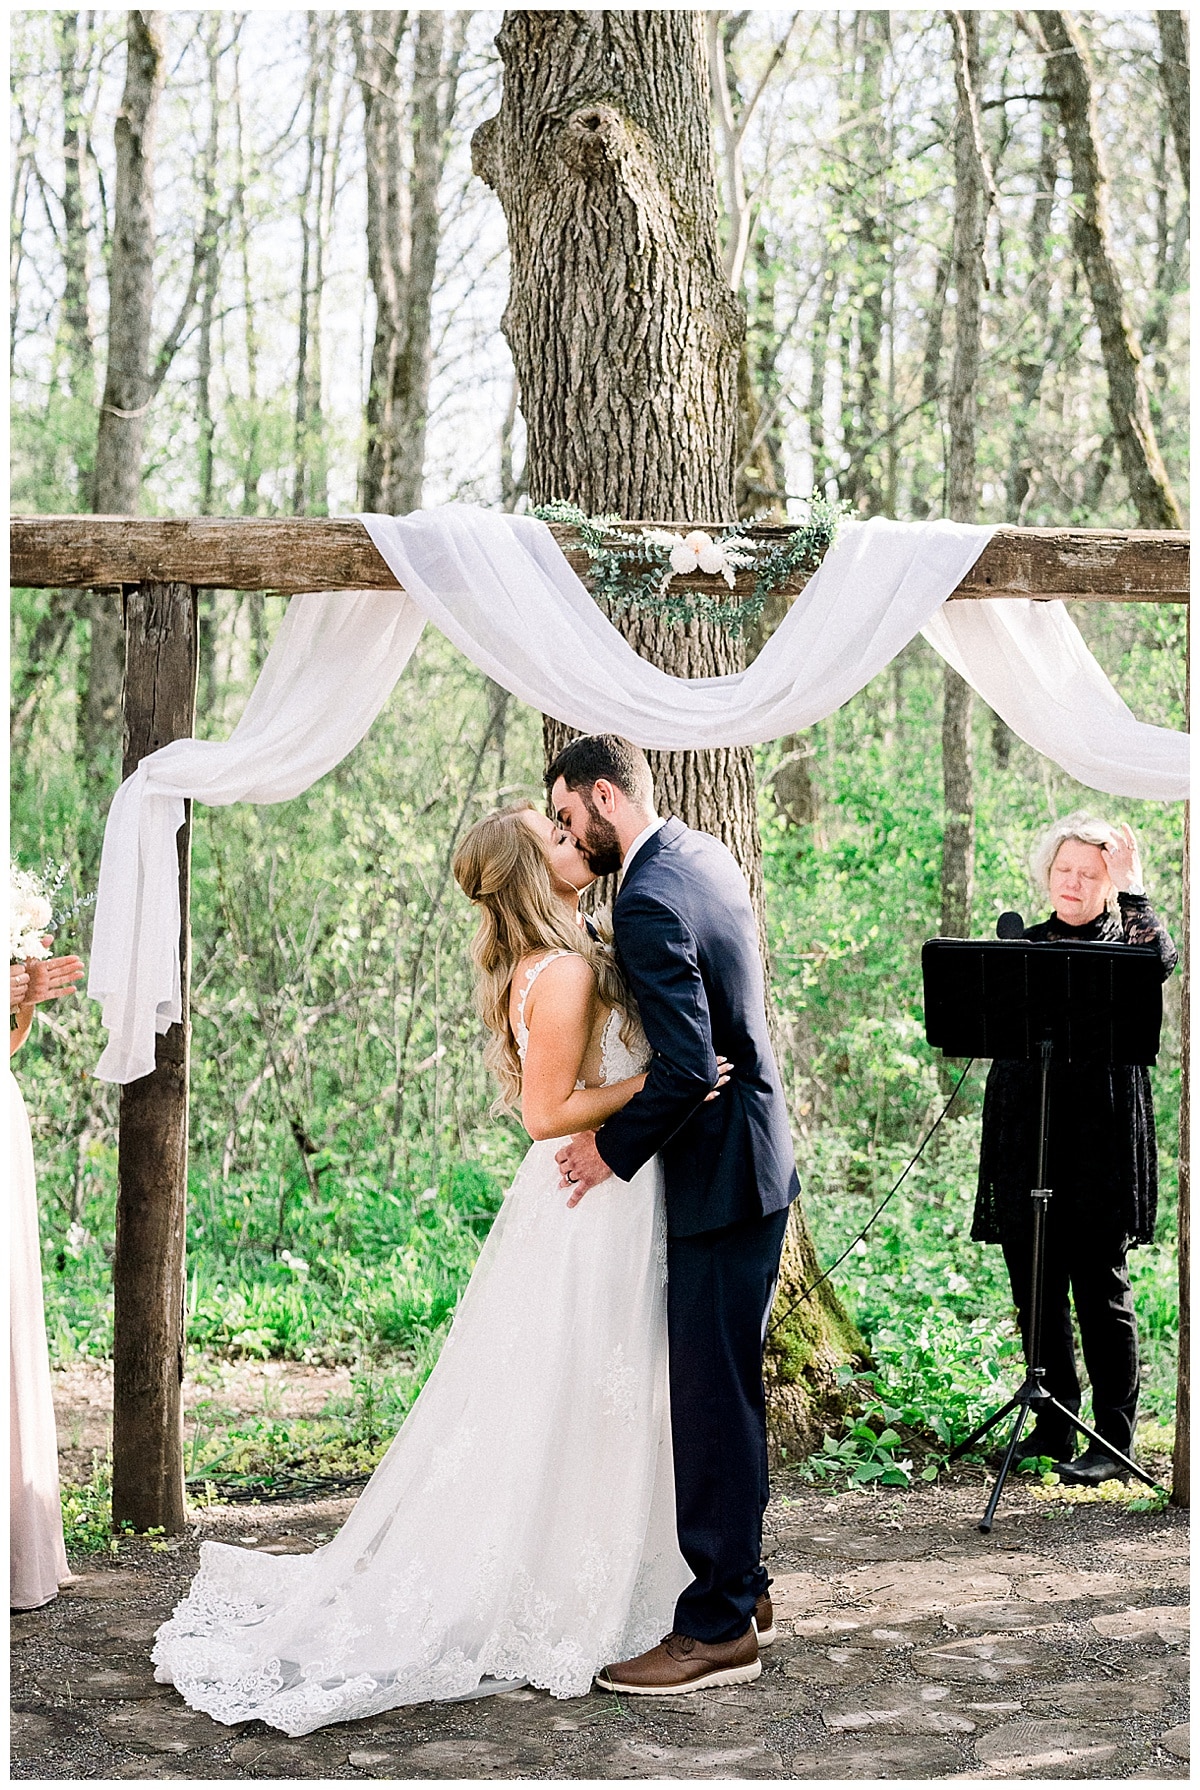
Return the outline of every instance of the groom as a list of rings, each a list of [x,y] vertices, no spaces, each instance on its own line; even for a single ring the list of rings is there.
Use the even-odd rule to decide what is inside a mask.
[[[615,946],[654,1055],[643,1090],[596,1132],[575,1135],[557,1157],[574,1202],[611,1174],[628,1181],[657,1151],[663,1164],[668,1232],[668,1326],[672,1428],[679,1546],[695,1578],[678,1599],[672,1634],[637,1659],[604,1668],[597,1682],[625,1694],[665,1695],[757,1679],[759,1638],[773,1639],[767,1575],[760,1561],[762,1517],[769,1495],[761,1351],[791,1202],[800,1192],[783,1092],[769,1040],[756,923],[745,878],[729,851],[714,838],[654,813],[652,777],[644,753],[617,735],[580,737],[559,754],[546,774],[552,809],[599,874],[623,873],[613,915]],[[705,1102],[718,1077],[718,1052],[733,1064],[720,1100]]]

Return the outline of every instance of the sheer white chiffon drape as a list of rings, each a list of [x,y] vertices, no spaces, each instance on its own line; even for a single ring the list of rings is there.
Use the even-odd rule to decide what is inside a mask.
[[[809,726],[843,704],[921,631],[1021,737],[1091,787],[1123,796],[1173,800],[1187,796],[1188,737],[1136,721],[1094,660],[1063,606],[1007,599],[946,603],[994,531],[946,522],[896,523],[881,518],[844,524],[836,544],[751,667],[730,677],[680,681],[642,660],[601,613],[542,522],[468,506],[449,506],[404,517],[361,518],[403,591],[315,593],[293,599],[241,720],[226,742],[177,741],[144,760],[116,794],[106,825],[88,992],[101,1002],[109,1040],[96,1072],[102,1080],[129,1082],[154,1069],[154,1035],[180,1018],[179,909],[175,840],[187,797],[213,804],[290,800],[338,763],[366,733],[411,657],[425,621],[430,620],[481,669],[528,704],[582,731],[616,731],[646,748],[679,749],[755,743]]]

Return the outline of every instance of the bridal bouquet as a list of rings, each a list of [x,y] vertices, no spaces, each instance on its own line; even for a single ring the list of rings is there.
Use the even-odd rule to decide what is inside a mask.
[[[43,942],[43,935],[56,931],[82,907],[94,900],[94,896],[85,896],[60,912],[55,912],[55,899],[66,880],[66,866],[48,863],[42,872],[24,870],[10,859],[10,962],[48,959],[53,952]]]

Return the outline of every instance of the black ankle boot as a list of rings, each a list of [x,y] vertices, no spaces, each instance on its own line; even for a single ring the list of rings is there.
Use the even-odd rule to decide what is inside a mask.
[[[1074,1462],[1064,1460],[1056,1463],[1056,1470],[1062,1483],[1071,1485],[1098,1486],[1112,1479],[1128,1479],[1128,1470],[1097,1444],[1091,1444],[1082,1456]]]

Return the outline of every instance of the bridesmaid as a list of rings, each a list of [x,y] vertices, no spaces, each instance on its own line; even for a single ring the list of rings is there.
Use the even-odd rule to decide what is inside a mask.
[[[44,1318],[34,1162],[28,1116],[16,1079],[9,1070],[11,1174],[11,1280],[10,1507],[11,1561],[10,1602],[13,1609],[29,1610],[48,1603],[71,1576],[65,1552],[60,1501],[56,1435]],[[84,966],[76,956],[10,964],[10,1059],[29,1036],[36,1004],[73,993]]]

